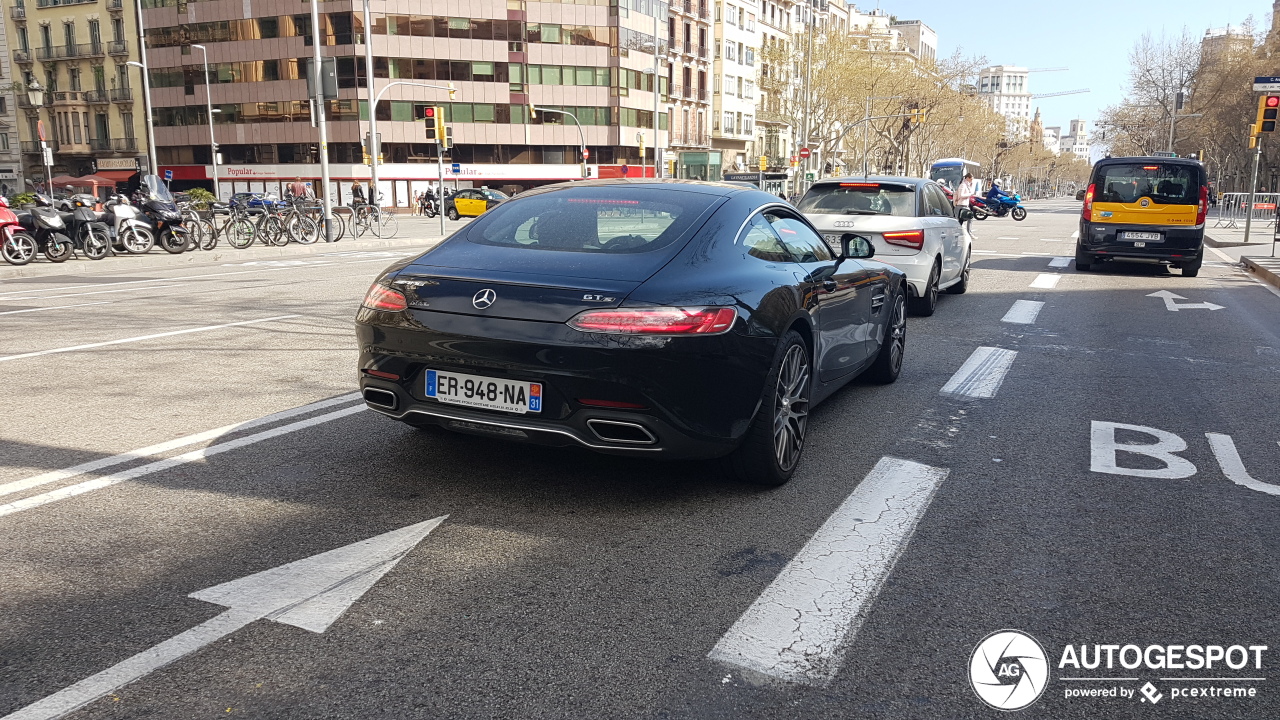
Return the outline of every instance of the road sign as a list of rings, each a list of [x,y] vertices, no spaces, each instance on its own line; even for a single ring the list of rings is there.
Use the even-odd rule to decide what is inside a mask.
[[[789,159],[792,164],[794,164],[798,162],[799,157],[795,155],[791,155]]]
[[[621,172],[624,177],[628,176],[629,172],[629,166],[625,164],[621,166]]]
[[[38,120],[37,125],[37,131],[38,139],[42,142],[48,141],[46,135],[42,120]]]
[[[811,155],[811,150],[807,147],[802,147],[799,151],[800,158],[808,159]]]
[[[815,173],[811,172],[807,172],[809,173],[805,173],[805,182],[811,182],[815,181]]]
[[[439,517],[192,593],[189,597],[229,608],[220,614],[180,634],[50,696],[19,710],[13,717],[38,718],[57,718],[202,648],[258,620],[267,619],[321,634],[446,518]]]
[[[456,175],[456,174],[460,174],[460,167],[461,169],[460,163],[453,163],[451,166],[451,172]]]
[[[1272,76],[1254,77],[1253,90],[1256,92],[1271,92],[1280,91],[1280,77]]]
[[[53,154],[51,148],[45,147],[43,150],[43,156],[44,164],[48,166],[52,166],[53,162]]]
[[[583,148],[582,150],[582,154],[583,160],[585,160],[589,159],[590,155],[590,153],[589,148]]]
[[[169,181],[173,180],[173,170],[164,170],[164,180]]]

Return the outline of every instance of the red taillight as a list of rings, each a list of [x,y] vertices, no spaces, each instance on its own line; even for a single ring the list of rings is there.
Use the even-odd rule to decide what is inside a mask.
[[[924,230],[913,230],[911,231],[899,231],[883,232],[882,236],[885,241],[891,244],[919,249],[923,247],[924,241]]]
[[[369,369],[364,369],[363,372],[370,376],[393,381],[399,380],[400,376],[394,373]]]
[[[1197,214],[1196,225],[1203,225],[1206,221],[1209,203],[1209,199],[1207,186],[1200,186],[1200,197],[1198,210]]]
[[[596,399],[578,399],[578,403],[588,406],[594,407],[624,409],[647,409],[647,406],[640,404],[621,401],[617,401]]]
[[[636,335],[662,335],[721,334],[730,331],[737,316],[736,309],[725,307],[702,307],[688,308],[656,307],[650,308],[592,310],[581,313],[567,323],[572,327],[582,332]]]
[[[402,293],[379,284],[375,283],[369,290],[362,303],[362,307],[375,310],[391,312],[405,311],[408,307],[406,299]]]
[[[1096,184],[1090,184],[1085,194],[1082,211],[1082,217],[1086,220],[1091,220],[1092,205],[1096,187]]]

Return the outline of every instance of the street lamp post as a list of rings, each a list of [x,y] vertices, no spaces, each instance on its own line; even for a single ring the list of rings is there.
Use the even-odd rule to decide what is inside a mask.
[[[44,138],[40,138],[41,161],[45,169],[45,190],[52,199],[52,154]],[[27,90],[29,103],[35,108],[37,120],[39,126],[39,108],[43,106],[45,90],[33,77],[32,81]]]
[[[201,51],[203,59],[206,94],[206,101],[209,129],[213,186],[213,192],[216,200],[219,194],[218,147],[215,137],[214,130],[213,110],[211,99],[211,89],[209,69],[206,46],[194,43],[191,47]]]
[[[585,139],[585,135],[582,127],[576,116],[570,112],[561,110],[544,108],[540,109],[530,103],[529,107],[532,120],[536,118],[536,112],[540,111],[546,113],[556,113],[570,117],[575,122],[580,136],[581,170],[581,174],[584,179],[587,177],[587,160]],[[643,158],[642,160],[642,169],[643,167]]]
[[[142,0],[135,0],[138,29],[138,39],[140,64],[129,60],[127,64],[140,68],[143,79],[143,84],[145,119],[148,147],[148,157],[151,175],[158,175],[158,168],[154,132],[153,109],[150,88],[149,71],[147,59],[143,7]]]

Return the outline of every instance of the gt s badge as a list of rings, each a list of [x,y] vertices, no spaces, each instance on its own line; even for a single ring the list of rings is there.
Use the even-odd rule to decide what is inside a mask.
[[[584,294],[582,300],[588,302],[611,302],[617,299],[613,297],[595,294]]]

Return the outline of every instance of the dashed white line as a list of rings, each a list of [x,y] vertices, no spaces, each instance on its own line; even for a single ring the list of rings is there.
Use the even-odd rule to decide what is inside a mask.
[[[998,254],[997,251],[987,250],[972,250],[972,254],[977,254],[994,255]]]
[[[1054,257],[1049,263],[1049,267],[1060,268],[1064,268],[1069,266],[1073,259],[1070,257]]]
[[[1030,287],[1035,288],[1050,289],[1056,287],[1062,275],[1054,273],[1040,273],[1030,285]]]
[[[1017,355],[1016,351],[991,347],[978,347],[942,388],[940,392],[947,395],[980,398],[993,398],[997,392]]]
[[[71,467],[43,473],[23,479],[0,484],[0,495],[12,494],[65,479],[165,453],[183,447],[218,438],[233,432],[269,424],[300,415],[356,400],[361,397],[359,393],[350,393],[345,395],[278,412],[246,421],[232,424],[119,454],[97,459]]]
[[[4,362],[21,359],[83,350],[173,336],[255,324],[300,317],[296,314],[291,314],[238,322],[179,330],[102,342],[58,348],[7,356],[0,356],[0,362]]]
[[[70,305],[46,307],[29,308],[25,309],[0,312],[0,315],[7,315],[23,313],[63,309],[74,308],[97,305],[107,304],[111,304],[111,301],[99,301],[101,302],[83,303]]]
[[[60,298],[126,292],[164,288],[178,287],[181,284],[171,284],[169,285],[152,285],[141,288],[128,288],[109,290],[105,290],[57,295],[40,295],[20,297],[7,297],[3,298],[6,302],[28,300],[40,300]]]
[[[361,404],[232,440],[224,443],[209,446],[105,476],[63,487],[44,493],[28,497],[0,506],[0,517],[38,507],[181,465],[202,460],[209,457],[345,417],[365,410],[366,406]]]
[[[708,653],[711,659],[791,682],[824,686],[834,678],[884,582],[893,569],[948,470],[901,459],[884,457]]]
[[[1063,240],[1062,239],[1054,238],[1041,238],[1041,241],[1048,242],[1063,242]]]
[[[1044,304],[1044,302],[1024,300],[1017,300],[1006,314],[1002,317],[1002,322],[1017,324],[1033,324]]]
[[[1003,240],[1018,240],[1021,238],[1017,236],[1000,236],[996,239]]]

